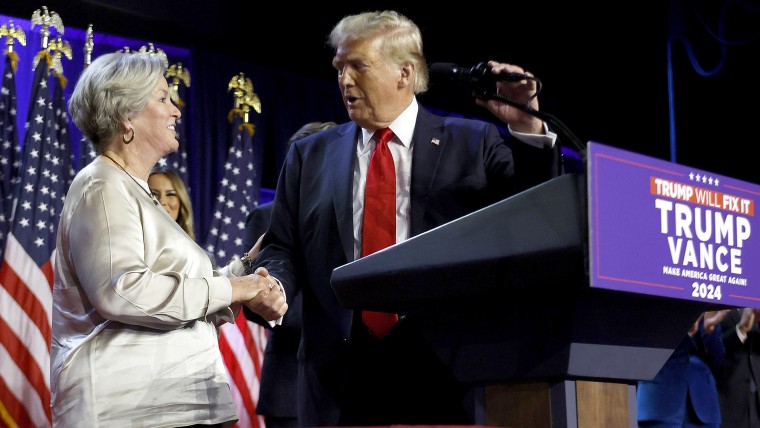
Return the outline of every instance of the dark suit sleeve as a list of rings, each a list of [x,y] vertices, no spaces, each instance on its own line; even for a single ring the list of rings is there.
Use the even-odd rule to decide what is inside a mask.
[[[744,345],[739,338],[736,332],[736,326],[739,322],[741,318],[741,309],[734,309],[721,321],[722,335],[723,341],[726,351],[726,356],[728,361],[733,361],[736,354],[741,351]]]
[[[700,323],[698,334],[701,344],[698,354],[707,364],[710,368],[712,372],[715,372],[723,361],[725,356],[725,348],[722,339],[723,335],[721,326],[720,324],[716,325],[714,330],[710,335],[704,332],[702,323]]]
[[[558,141],[553,148],[538,148],[522,142],[515,137],[508,134],[504,138],[507,143],[511,148],[514,156],[515,168],[516,186],[519,191],[525,190],[542,183],[549,179],[556,177],[562,172],[561,161],[561,147]]]
[[[273,203],[269,202],[268,203],[262,204],[253,209],[248,215],[246,219],[244,248],[249,249],[253,246],[261,235],[267,231],[271,217],[272,207]]]

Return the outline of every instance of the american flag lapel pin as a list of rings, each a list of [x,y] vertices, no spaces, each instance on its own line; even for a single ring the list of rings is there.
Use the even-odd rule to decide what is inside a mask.
[[[437,138],[433,138],[431,141],[432,144],[438,145],[440,144],[440,140]]]

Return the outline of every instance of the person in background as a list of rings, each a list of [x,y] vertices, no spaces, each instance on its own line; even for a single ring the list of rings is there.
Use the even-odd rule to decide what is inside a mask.
[[[164,167],[157,166],[150,173],[148,180],[148,184],[151,191],[161,205],[192,239],[196,240],[196,235],[194,229],[194,219],[192,207],[189,195],[183,179],[174,170]]]
[[[639,427],[679,428],[684,427],[720,427],[721,415],[715,378],[713,373],[722,362],[725,352],[722,341],[721,321],[726,315],[727,311],[706,311],[691,327],[685,337],[652,380],[638,382],[637,395],[637,414]]]
[[[52,420],[55,427],[102,426],[148,426],[152,427],[231,426],[237,418],[217,338],[219,324],[233,321],[243,305],[270,322],[278,323],[288,308],[283,291],[263,268],[238,277],[228,267],[229,278],[214,270],[206,253],[163,209],[147,187],[148,174],[160,158],[178,149],[175,127],[180,112],[170,99],[163,58],[157,55],[118,52],[101,55],[81,73],[69,102],[69,110],[75,123],[100,155],[77,174],[67,193],[58,228],[53,290],[50,383]]]
[[[194,225],[194,217],[191,200],[185,184],[180,175],[175,171],[167,167],[156,166],[151,172],[148,178],[148,184],[151,191],[159,202],[169,214],[192,239],[196,240]],[[205,250],[208,256],[211,260],[214,268],[218,268],[215,256],[210,252]]]
[[[363,315],[378,315],[342,307],[329,282],[333,269],[372,252],[364,250],[364,219],[383,210],[365,207],[365,188],[374,148],[393,169],[383,170],[396,191],[383,193],[396,201],[393,228],[375,228],[399,242],[484,207],[557,175],[559,149],[555,136],[540,119],[495,100],[476,100],[509,126],[507,131],[516,138],[509,146],[494,124],[475,120],[434,115],[417,102],[416,95],[427,90],[428,74],[419,26],[397,11],[374,11],[344,17],[332,30],[328,40],[334,51],[333,66],[350,121],[294,142],[289,150],[276,187],[272,216],[256,262],[284,285],[290,302],[300,290],[302,294],[302,337],[298,352],[298,421],[301,426],[351,426],[407,424],[472,424],[476,417],[468,411],[470,387],[456,379],[423,338],[413,317],[400,318],[388,332],[365,325]],[[524,81],[494,83],[493,92],[538,109],[535,80],[520,66],[489,61],[491,73],[515,72],[525,75]],[[378,145],[376,131],[386,137]],[[392,313],[378,318],[396,319]]]
[[[297,293],[289,302],[288,311],[281,324],[269,331],[261,373],[257,414],[264,416],[267,428],[292,427],[298,426],[296,403],[294,399],[297,395],[297,384],[298,364],[296,356],[301,336],[301,293]],[[254,208],[247,217],[244,247],[254,247],[265,232],[269,224],[273,203],[269,201]],[[305,124],[290,137],[287,143],[288,149],[293,142],[320,131],[336,126],[336,122],[310,122]]]
[[[716,373],[716,380],[722,418],[722,426],[728,428],[753,428],[760,427],[760,394],[758,390],[760,386],[760,325],[758,324],[760,309],[748,308],[733,308],[721,322],[723,343],[725,347],[725,358]]]

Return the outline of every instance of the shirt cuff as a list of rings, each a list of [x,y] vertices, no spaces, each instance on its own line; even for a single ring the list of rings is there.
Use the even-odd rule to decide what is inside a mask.
[[[747,338],[747,334],[743,333],[740,329],[738,323],[735,328],[735,330],[740,341],[743,343],[745,342]]]
[[[239,258],[235,258],[226,265],[218,269],[221,275],[228,277],[238,277],[245,276],[245,269],[242,263]]]
[[[228,279],[222,276],[216,276],[215,276],[207,280],[209,293],[207,315],[214,314],[218,316],[222,319],[228,322],[234,321],[235,315],[234,311],[230,308],[230,304],[232,297],[232,290],[231,285]]]
[[[278,279],[272,276],[269,276],[273,279],[274,279],[277,285],[276,285],[283,294],[287,300],[287,296],[286,296],[284,287]],[[281,325],[283,321],[284,316],[281,317],[275,320],[269,321],[268,322],[271,327],[275,327],[277,325]]]
[[[545,121],[543,123],[544,134],[535,134],[518,132],[513,130],[508,126],[509,133],[520,141],[537,148],[552,148],[556,145],[557,134],[549,130]]]

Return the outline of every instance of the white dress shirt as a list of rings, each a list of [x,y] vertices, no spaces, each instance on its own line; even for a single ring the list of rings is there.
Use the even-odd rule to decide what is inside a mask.
[[[415,97],[409,106],[393,121],[389,127],[395,135],[388,145],[393,157],[396,171],[396,243],[402,242],[409,238],[410,195],[413,146],[412,139],[414,133],[419,106]],[[361,140],[357,143],[356,158],[353,177],[353,211],[354,253],[355,259],[360,258],[362,246],[361,239],[363,219],[365,186],[368,166],[377,142],[372,139],[374,132],[362,128]],[[509,129],[510,134],[522,142],[537,147],[554,147],[557,135],[549,130],[544,122],[544,134],[528,134],[515,132]]]

